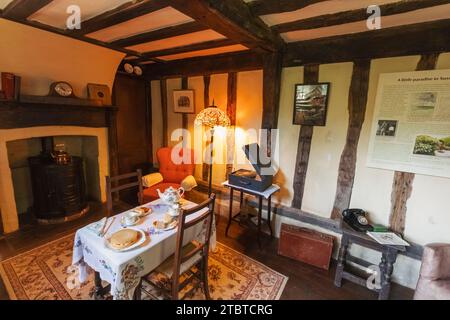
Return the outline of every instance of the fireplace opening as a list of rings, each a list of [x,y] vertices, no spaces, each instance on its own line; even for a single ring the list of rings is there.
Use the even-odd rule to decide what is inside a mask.
[[[89,208],[88,203],[92,201],[101,202],[101,196],[99,174],[99,161],[98,138],[94,136],[53,136],[55,137],[31,138],[11,141],[7,142],[8,159],[13,183],[16,205],[19,216],[19,227],[37,222],[42,223],[58,223],[73,220],[86,214]]]

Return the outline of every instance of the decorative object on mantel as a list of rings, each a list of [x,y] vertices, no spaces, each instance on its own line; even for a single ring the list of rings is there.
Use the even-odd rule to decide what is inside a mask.
[[[88,93],[88,97],[91,99],[95,100],[99,100],[104,105],[112,105],[111,92],[108,86],[103,84],[94,84],[90,83],[87,85]]]
[[[134,69],[132,65],[128,63],[125,63],[124,66],[124,70],[128,73],[130,74],[134,72]]]
[[[195,113],[194,94],[194,90],[174,90],[173,92],[174,104],[174,112],[177,113]]]
[[[325,126],[326,124],[329,90],[330,83],[320,83],[316,84],[297,84],[295,87],[294,108],[293,113],[293,124],[297,125],[312,126]]]
[[[48,95],[50,96],[65,97],[63,98],[71,97],[75,98],[73,87],[67,82],[61,81],[57,81],[59,82],[53,82],[50,86],[50,90]]]
[[[209,183],[208,194],[211,195],[212,191],[212,167],[214,148],[213,144],[214,140],[214,132],[216,127],[226,127],[230,126],[230,120],[226,113],[221,110],[214,105],[214,99],[212,106],[208,107],[203,110],[196,116],[195,121],[195,125],[201,125],[205,126],[210,129],[211,138],[210,143],[210,150]]]
[[[19,98],[20,93],[21,77],[8,72],[2,72],[1,74],[0,89],[0,100],[18,100]]]
[[[134,69],[134,72],[136,75],[140,76],[144,73],[143,72],[142,68],[138,66],[134,66],[133,71]]]

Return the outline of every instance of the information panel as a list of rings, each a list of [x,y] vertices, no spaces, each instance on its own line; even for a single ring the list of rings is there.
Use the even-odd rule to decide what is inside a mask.
[[[377,94],[367,162],[367,166],[384,169],[445,177],[450,177],[450,70],[434,70],[403,73],[384,74],[380,75]]]

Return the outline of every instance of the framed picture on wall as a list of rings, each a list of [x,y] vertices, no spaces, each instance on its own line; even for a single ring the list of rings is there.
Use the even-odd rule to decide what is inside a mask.
[[[174,104],[174,112],[179,113],[195,113],[194,96],[194,90],[174,90],[173,92]]]
[[[318,126],[325,126],[327,113],[330,83],[319,83],[310,85],[298,84],[295,87],[294,107],[293,114],[293,124],[297,125]]]

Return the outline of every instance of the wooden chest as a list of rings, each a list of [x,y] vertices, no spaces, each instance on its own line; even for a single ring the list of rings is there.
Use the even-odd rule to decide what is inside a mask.
[[[284,224],[282,223],[279,243],[278,254],[327,270],[329,269],[333,248],[333,238],[332,236],[308,229]]]

